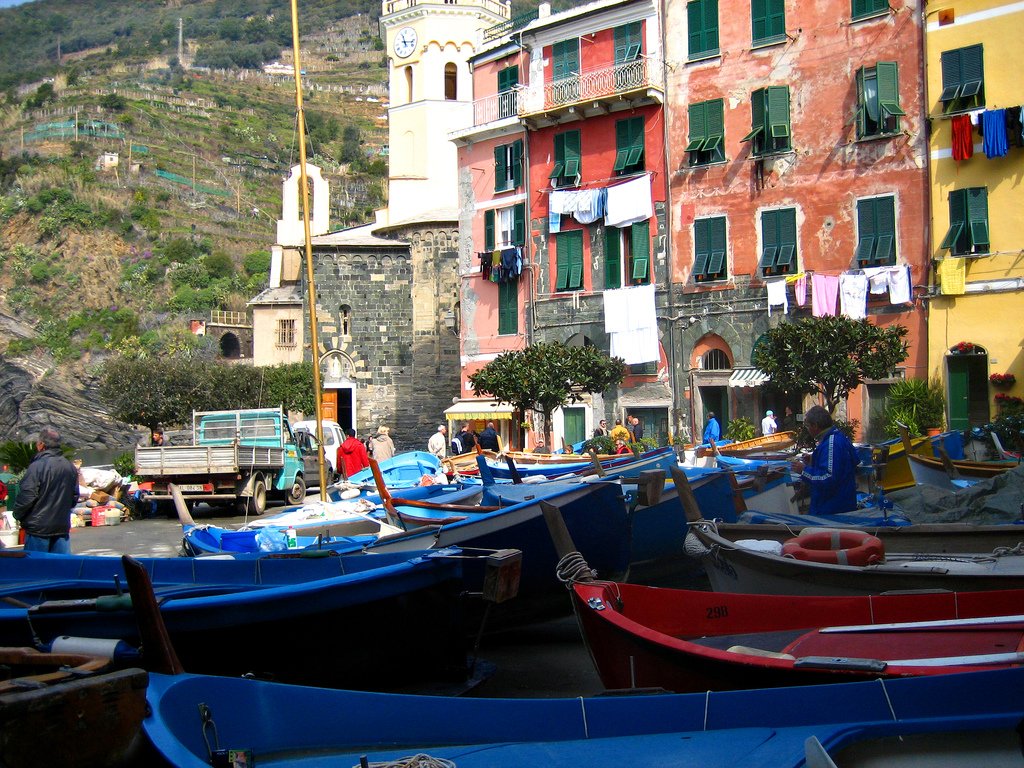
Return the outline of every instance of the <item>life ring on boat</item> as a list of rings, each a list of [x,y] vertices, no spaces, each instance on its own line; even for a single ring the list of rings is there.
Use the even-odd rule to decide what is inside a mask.
[[[783,543],[783,556],[806,561],[821,563],[856,566],[865,566],[880,562],[884,557],[884,546],[880,539],[862,531],[833,529],[801,533],[802,534]]]

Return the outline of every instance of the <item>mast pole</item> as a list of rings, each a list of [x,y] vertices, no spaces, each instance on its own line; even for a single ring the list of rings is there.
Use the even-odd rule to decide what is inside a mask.
[[[314,394],[316,415],[315,432],[321,454],[319,462],[319,488],[321,502],[327,502],[326,455],[323,448],[324,444],[322,421],[322,396],[320,366],[319,337],[316,310],[316,294],[312,256],[308,179],[306,167],[306,135],[302,94],[297,0],[291,0],[294,78],[296,94],[296,106],[299,141],[300,191],[304,232],[304,243],[307,283],[308,308],[310,323],[310,340],[312,352]]]

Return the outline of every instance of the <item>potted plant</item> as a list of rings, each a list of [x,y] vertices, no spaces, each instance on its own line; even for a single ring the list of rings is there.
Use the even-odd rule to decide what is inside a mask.
[[[931,382],[921,379],[906,379],[893,384],[888,393],[888,404],[884,412],[886,434],[899,435],[898,425],[903,424],[907,426],[911,434],[921,435],[929,432],[936,434],[941,431],[945,421],[945,401],[941,385],[937,382]]]
[[[989,378],[991,384],[995,387],[1011,387],[1016,383],[1015,375],[1011,373],[992,373]]]
[[[951,353],[960,355],[969,354],[974,354],[976,351],[976,346],[974,343],[962,340],[949,349]]]
[[[744,417],[737,417],[729,421],[724,437],[737,442],[748,440],[753,438],[755,434],[754,424],[751,420]]]

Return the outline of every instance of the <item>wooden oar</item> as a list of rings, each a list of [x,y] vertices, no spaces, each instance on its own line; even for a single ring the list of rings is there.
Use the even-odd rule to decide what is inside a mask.
[[[145,659],[149,670],[169,675],[182,674],[184,669],[175,652],[157,603],[150,578],[144,566],[136,559],[128,555],[122,555],[122,566],[125,572],[138,625]]]
[[[977,627],[981,625],[991,626],[1024,623],[1024,615],[1007,615],[992,617],[979,617],[960,619],[938,620],[857,625],[827,627],[819,629],[820,633],[854,633],[890,631],[945,629],[957,629]]]
[[[674,464],[669,468],[677,491],[677,495],[687,521],[690,522],[695,522],[702,519],[702,514],[694,495],[687,476],[680,466]]]

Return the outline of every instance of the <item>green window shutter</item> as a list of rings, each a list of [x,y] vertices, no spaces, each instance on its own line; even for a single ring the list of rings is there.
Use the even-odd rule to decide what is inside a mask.
[[[569,242],[571,233],[561,233],[556,235],[556,266],[557,264],[555,287],[555,291],[563,291],[568,288],[569,266],[571,259]]]
[[[635,60],[639,54],[641,45],[641,22],[635,22],[614,28],[614,64],[620,64]]]
[[[582,286],[583,262],[583,235],[582,231],[569,232],[570,253],[568,287],[572,290],[580,290]]]
[[[879,108],[892,116],[902,116],[906,114],[899,104],[898,71],[898,65],[894,62],[876,62],[876,73]]]
[[[857,201],[858,227],[858,243],[856,253],[856,259],[859,266],[864,266],[870,263],[874,258],[877,235],[876,220],[876,200],[870,199]]]
[[[752,0],[751,5],[752,31],[752,41],[756,43],[768,37],[768,0]]]
[[[604,243],[605,247],[605,289],[616,289],[622,287],[621,264],[621,230],[616,227],[605,227]]]
[[[752,31],[752,40],[754,44],[775,41],[785,36],[785,17],[784,0],[752,0],[751,5]]]
[[[649,222],[645,221],[633,224],[631,228],[632,263],[632,281],[637,282],[650,282],[650,255]]]
[[[552,76],[554,80],[569,78],[579,74],[579,44],[578,37],[570,40],[561,41],[553,45],[552,58]]]
[[[628,172],[642,170],[642,165],[644,149],[644,117],[635,117],[616,122],[616,158],[612,169],[617,172]]]
[[[711,51],[717,51],[719,47],[718,8],[718,0],[704,0],[705,40],[706,50]]]
[[[512,145],[512,164],[513,186],[518,187],[522,186],[523,180],[523,140],[516,140]]]
[[[779,247],[779,238],[778,225],[779,211],[763,211],[761,215],[762,233],[762,253],[758,268],[766,269],[774,267]]]
[[[983,57],[983,51],[981,43],[961,49],[960,62],[962,85],[960,96],[964,98],[976,96],[980,92],[984,76]]]
[[[518,333],[518,282],[514,280],[508,280],[499,284],[499,302],[498,335],[508,335]]]
[[[768,10],[768,36],[771,38],[780,38],[784,37],[786,33],[785,24],[785,0],[767,0]]]
[[[484,250],[490,252],[495,249],[495,211],[492,209],[484,211],[484,227],[485,231],[484,238]]]
[[[727,246],[726,241],[726,217],[717,217],[709,220],[710,257],[707,268],[708,278],[717,279],[724,279],[725,259]]]
[[[966,189],[967,223],[969,228],[970,244],[980,252],[989,251],[990,243],[987,201],[987,187]]]
[[[882,11],[888,11],[890,7],[888,0],[852,0],[852,18],[855,19],[872,14],[876,14]]]
[[[494,191],[502,191],[508,188],[507,177],[507,145],[499,145],[494,148],[495,172],[495,176]]]
[[[960,66],[960,49],[942,52],[940,58],[942,81],[942,91],[940,95],[940,101],[946,104],[959,97],[962,84]]]
[[[710,235],[712,219],[699,219],[694,222],[694,279],[705,278],[708,272],[708,264],[711,252]]]
[[[567,183],[574,183],[576,178],[581,174],[581,132],[578,130],[563,133],[564,139],[563,155],[564,163],[564,168],[563,173],[567,177]]]
[[[895,264],[895,215],[894,200],[892,196],[875,198],[875,224],[877,239],[874,258],[877,265],[890,265]]]
[[[630,143],[629,120],[620,120],[615,123],[616,141],[616,155],[613,167],[614,172],[622,172],[626,167],[631,147]]]
[[[695,104],[691,104],[688,109],[689,121],[689,142],[685,150],[688,152],[696,152],[701,150],[707,137],[706,124],[706,110],[708,102],[702,102]]]
[[[796,210],[791,208],[779,211],[778,221],[780,246],[776,263],[776,267],[790,266],[795,256],[797,240],[796,223]]]
[[[860,137],[866,136],[868,131],[867,122],[867,106],[868,96],[865,88],[866,72],[866,67],[861,66],[857,71],[856,77],[857,93],[858,97],[856,118],[857,126],[857,136]]]
[[[691,0],[687,6],[688,30],[688,53],[690,57],[713,52],[719,48],[718,19],[718,0]]]
[[[953,255],[963,252],[957,247],[966,226],[967,212],[966,190],[955,190],[950,192],[948,197],[950,226],[940,245],[941,249],[950,250]]]
[[[851,14],[854,19],[866,13],[867,4],[867,0],[852,0],[852,12]]]
[[[724,103],[722,99],[717,99],[706,102],[705,115],[705,122],[707,138],[703,148],[704,152],[713,152],[724,144]]]
[[[512,245],[519,246],[524,246],[526,242],[526,223],[525,204],[521,203],[513,206],[513,238]]]
[[[755,139],[764,132],[765,122],[765,89],[759,89],[751,93],[751,131],[740,140],[743,141],[755,141],[755,147],[757,143]]]
[[[565,133],[554,135],[554,163],[552,171],[549,177],[556,187],[564,171],[565,143]]]
[[[772,139],[787,138],[791,136],[790,125],[790,109],[789,90],[788,86],[771,86],[766,89],[767,93],[767,110],[768,134]]]
[[[498,89],[499,93],[513,89],[518,83],[518,66],[511,66],[503,69],[498,72]]]

